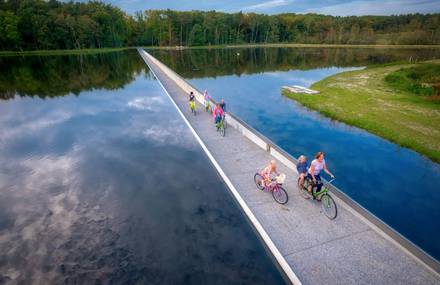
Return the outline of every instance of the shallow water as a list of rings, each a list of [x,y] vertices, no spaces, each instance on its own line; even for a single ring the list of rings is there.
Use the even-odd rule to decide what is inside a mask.
[[[201,148],[135,51],[97,55],[52,57],[3,58],[0,76],[1,95],[4,100],[0,100],[0,253],[0,283],[29,284],[283,284],[283,278]]]
[[[411,150],[403,148],[362,130],[330,120],[301,106],[294,101],[281,95],[281,86],[298,84],[307,87],[312,83],[335,73],[372,64],[378,64],[404,60],[421,61],[440,57],[440,49],[351,49],[329,48],[270,48],[260,49],[225,49],[170,51],[152,51],[152,53],[186,78],[201,91],[207,89],[215,99],[225,98],[228,109],[294,156],[304,154],[310,158],[319,150],[326,152],[326,160],[329,168],[337,177],[335,184],[345,193],[436,258],[440,260],[440,246],[434,237],[440,232],[440,192],[436,190],[440,184],[440,165]]]

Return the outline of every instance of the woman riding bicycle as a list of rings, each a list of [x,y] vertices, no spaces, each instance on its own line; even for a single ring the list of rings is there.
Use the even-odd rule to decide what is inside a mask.
[[[219,105],[218,102],[213,111],[213,118],[216,126],[222,120],[223,116],[224,113],[222,107],[221,109],[220,103]]]
[[[307,174],[307,179],[312,180],[313,184],[308,187],[308,191],[312,193],[312,187],[316,185],[316,191],[318,192],[320,191],[322,186],[320,174],[321,170],[323,170],[333,178],[334,178],[334,176],[327,168],[323,152],[318,152],[315,157],[315,158],[311,163],[310,167]]]

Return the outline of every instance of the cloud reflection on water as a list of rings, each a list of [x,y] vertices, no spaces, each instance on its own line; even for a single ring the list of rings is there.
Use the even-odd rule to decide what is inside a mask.
[[[6,138],[0,146],[0,269],[0,279],[15,283],[64,284],[146,284],[207,283],[230,284],[248,282],[255,284],[277,284],[283,282],[277,270],[269,259],[246,221],[231,200],[224,185],[172,105],[167,100],[156,82],[144,79],[142,74],[131,84],[116,92],[101,90],[82,92],[79,97],[69,96],[52,100],[16,98],[0,105],[0,132]]]

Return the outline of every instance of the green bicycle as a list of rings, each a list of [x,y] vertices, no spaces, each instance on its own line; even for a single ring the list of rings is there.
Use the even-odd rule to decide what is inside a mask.
[[[205,111],[209,113],[210,114],[212,114],[212,108],[210,102],[207,100],[205,100]]]
[[[191,114],[192,112],[195,116],[196,114],[196,105],[194,100],[190,101],[189,103],[191,111]]]
[[[224,138],[226,130],[225,127],[225,123],[224,116],[217,124],[216,122],[216,127],[217,131],[219,131],[222,137],[223,136]]]
[[[337,215],[337,208],[336,204],[330,194],[328,185],[336,179],[334,178],[327,182],[321,183],[323,184],[320,191],[316,193],[316,185],[313,185],[313,181],[309,178],[305,178],[303,185],[300,184],[300,180],[298,177],[298,190],[303,198],[308,199],[312,198],[314,200],[321,202],[321,208],[323,213],[331,220],[335,219]],[[309,187],[312,187],[312,191],[311,193],[308,191]]]

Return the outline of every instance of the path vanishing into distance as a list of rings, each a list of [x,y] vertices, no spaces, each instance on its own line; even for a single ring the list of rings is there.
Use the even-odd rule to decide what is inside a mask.
[[[273,256],[282,271],[292,283],[302,284],[440,284],[440,275],[425,264],[386,234],[378,229],[355,211],[347,204],[337,198],[338,214],[336,220],[330,220],[321,213],[320,205],[310,200],[305,200],[298,192],[296,184],[297,174],[293,169],[291,162],[275,151],[267,151],[268,148],[251,129],[247,129],[231,116],[227,118],[228,124],[225,137],[221,137],[215,129],[211,116],[206,113],[203,106],[198,102],[196,116],[190,113],[188,102],[188,90],[192,87],[178,75],[142,49],[137,49],[167,93],[214,165],[264,244],[269,254]],[[278,205],[269,193],[257,190],[253,178],[256,171],[262,169],[272,159],[277,159],[279,171],[287,175],[285,186],[289,196],[289,202],[285,205]],[[193,89],[198,100],[202,100],[200,92]]]

